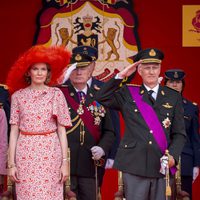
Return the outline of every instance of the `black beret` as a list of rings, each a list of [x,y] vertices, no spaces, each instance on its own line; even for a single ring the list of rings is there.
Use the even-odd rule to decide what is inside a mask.
[[[165,77],[166,79],[175,80],[183,80],[185,76],[185,72],[181,69],[169,69],[171,70],[167,70],[165,73]]]
[[[149,49],[142,50],[137,53],[134,59],[135,63],[136,62],[140,60],[143,60],[142,63],[161,63],[162,59],[163,61],[164,56],[163,52],[158,49],[154,48],[147,48]]]
[[[70,64],[77,63],[77,67],[85,67],[87,66],[92,62],[96,61],[98,57],[98,53],[97,49],[90,46],[79,46],[72,49],[72,56],[70,62]]]

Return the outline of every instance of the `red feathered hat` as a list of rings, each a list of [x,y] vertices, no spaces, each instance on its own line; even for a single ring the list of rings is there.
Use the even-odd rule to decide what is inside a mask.
[[[25,80],[25,75],[28,71],[31,66],[36,63],[46,63],[50,65],[51,73],[51,79],[49,85],[53,85],[58,83],[57,82],[58,78],[62,75],[63,71],[68,65],[70,61],[71,53],[63,47],[59,46],[56,46],[46,47],[42,45],[36,45],[31,48],[27,51],[21,56],[18,59],[11,68],[8,74],[7,80],[6,83],[8,85],[10,93],[12,94],[13,93],[19,89],[24,88],[28,86],[28,84]]]

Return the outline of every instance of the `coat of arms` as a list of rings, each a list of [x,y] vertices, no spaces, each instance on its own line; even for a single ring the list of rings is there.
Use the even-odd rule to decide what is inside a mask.
[[[39,24],[35,39],[35,43],[49,45],[62,45],[71,50],[78,46],[90,46],[98,50],[98,58],[94,73],[93,75],[98,79],[105,81],[109,79],[126,66],[133,62],[132,58],[138,51],[139,40],[137,34],[137,25],[133,9],[133,5],[132,1],[120,0],[109,0],[105,1],[99,0],[92,0],[88,1],[82,0],[65,0],[61,1],[57,0],[45,1],[43,10],[38,17]]]

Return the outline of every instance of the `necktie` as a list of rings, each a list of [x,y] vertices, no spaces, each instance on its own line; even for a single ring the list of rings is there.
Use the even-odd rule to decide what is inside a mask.
[[[84,103],[85,101],[85,96],[86,96],[84,92],[82,91],[78,91],[77,94],[78,94],[78,98],[80,103]]]
[[[149,90],[148,92],[148,96],[150,101],[152,104],[152,106],[155,102],[155,100],[153,96],[152,95],[154,91],[153,90]]]

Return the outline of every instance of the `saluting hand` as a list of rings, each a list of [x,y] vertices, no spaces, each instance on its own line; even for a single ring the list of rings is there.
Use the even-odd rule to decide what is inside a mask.
[[[123,78],[128,77],[136,71],[136,67],[140,64],[141,64],[142,60],[139,61],[134,63],[126,67],[121,71],[118,73],[118,76],[123,79]]]

